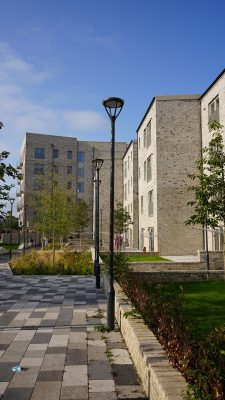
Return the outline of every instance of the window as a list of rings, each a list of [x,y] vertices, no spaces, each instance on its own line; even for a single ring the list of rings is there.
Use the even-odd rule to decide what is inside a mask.
[[[72,172],[72,166],[67,166],[67,174],[71,174]]]
[[[131,215],[133,211],[133,204],[131,202],[131,209],[130,207],[131,211]]]
[[[84,191],[84,182],[78,182],[77,185],[77,192],[79,193],[83,193]]]
[[[218,96],[215,98],[209,103],[208,108],[208,121],[209,123],[215,120],[215,121],[220,122],[219,109],[219,96]]]
[[[139,180],[141,177],[141,168],[139,166]]]
[[[131,188],[132,186],[133,178],[131,176]]]
[[[38,159],[45,159],[45,149],[43,148],[35,148],[35,158]]]
[[[128,156],[128,171],[130,167],[130,156]]]
[[[144,163],[144,180],[146,180],[146,160]]]
[[[125,164],[124,175],[126,179],[127,176],[127,162],[126,160]]]
[[[213,233],[213,249],[216,251],[220,250],[221,252],[223,249],[224,238],[223,227],[221,226],[217,228],[216,228]]]
[[[146,146],[146,129],[144,129],[143,143],[144,149]]]
[[[131,150],[131,164],[133,160],[133,154]]]
[[[78,167],[77,172],[78,179],[79,178],[85,177],[84,176],[84,167]]]
[[[67,159],[72,159],[72,151],[67,151]]]
[[[147,182],[149,182],[152,178],[152,156],[150,156],[149,158],[148,156],[147,163]]]
[[[141,213],[143,216],[143,196],[141,196]]]
[[[125,184],[125,200],[127,200],[127,184]]]
[[[77,155],[77,162],[80,163],[84,163],[84,152],[78,152]]]
[[[72,183],[73,182],[69,181],[67,183],[67,189],[71,189],[72,187]]]
[[[140,137],[139,139],[139,150],[140,148]]]
[[[146,128],[146,147],[148,148],[150,146],[151,142],[151,120],[150,120]]]
[[[44,172],[44,164],[34,164],[34,174],[42,174],[43,176]]]
[[[150,227],[148,228],[149,244],[149,251],[152,252],[154,251],[154,227]]]
[[[130,192],[130,181],[128,181],[128,195]]]
[[[148,216],[153,216],[153,191],[149,191],[151,192],[148,192]]]
[[[79,178],[83,178],[84,176],[84,152],[78,152],[77,155],[77,177]]]
[[[59,150],[55,149],[53,149],[53,159],[60,157],[59,156]]]

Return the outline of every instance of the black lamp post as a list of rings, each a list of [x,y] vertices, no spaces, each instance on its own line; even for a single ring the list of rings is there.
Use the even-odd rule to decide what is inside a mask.
[[[115,310],[115,293],[113,283],[113,276],[114,278],[113,269],[113,263],[114,241],[114,172],[115,150],[115,122],[122,109],[124,104],[124,100],[120,98],[112,97],[103,100],[103,105],[110,119],[111,123],[111,164],[110,187],[110,219],[109,242],[109,284],[108,293],[107,316],[107,324],[109,330],[114,330]]]
[[[10,246],[9,257],[11,261],[12,255],[12,218],[13,204],[15,200],[14,198],[9,198],[9,201],[11,205],[10,220]]]
[[[99,189],[100,183],[99,176],[99,172],[103,164],[104,160],[96,158],[92,161],[96,172],[96,176],[94,180],[95,186],[95,256],[94,267],[94,271],[96,278],[96,288],[100,289],[100,275],[99,254]]]

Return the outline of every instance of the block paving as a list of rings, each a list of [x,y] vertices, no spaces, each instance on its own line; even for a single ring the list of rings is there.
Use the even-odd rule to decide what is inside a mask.
[[[101,332],[95,328],[106,324],[106,312],[107,302],[103,289],[95,289],[95,277],[69,276],[13,276],[6,263],[0,263],[0,400],[85,400],[146,399],[143,389],[123,339],[118,329],[112,332]],[[21,365],[21,372],[13,372],[12,368]]]

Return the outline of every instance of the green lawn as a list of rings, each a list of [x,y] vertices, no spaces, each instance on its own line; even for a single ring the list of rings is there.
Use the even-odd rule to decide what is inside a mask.
[[[197,338],[202,338],[206,334],[207,334],[216,327],[223,325],[225,326],[225,281],[210,281],[208,282],[202,282],[182,283],[181,286],[183,287],[184,293],[185,308],[190,316],[193,327],[194,333]]]
[[[146,254],[147,255],[138,255],[126,256],[128,262],[167,262],[170,261],[159,256],[155,256]]]
[[[0,243],[0,247],[3,247],[8,250],[10,249],[10,244],[8,243]],[[13,250],[17,250],[19,246],[19,243],[12,243],[11,247],[12,249]]]

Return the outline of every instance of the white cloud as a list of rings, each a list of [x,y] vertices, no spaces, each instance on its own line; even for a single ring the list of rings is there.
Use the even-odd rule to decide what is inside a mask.
[[[11,149],[11,155],[18,159],[25,132],[36,132],[54,134],[63,134],[71,136],[77,136],[83,139],[87,139],[93,137],[97,130],[102,137],[106,123],[105,119],[99,113],[91,110],[67,110],[57,109],[45,104],[40,103],[32,94],[34,87],[41,82],[46,82],[46,87],[51,75],[48,71],[40,71],[34,66],[15,53],[8,43],[0,43],[0,119],[5,126],[1,133],[2,137],[5,142],[6,147]],[[54,98],[54,92],[50,91],[49,94]],[[3,149],[1,142],[1,149]]]
[[[64,120],[66,123],[66,125],[70,127],[70,129],[77,131],[101,130],[105,127],[105,120],[99,113],[92,111],[72,111],[68,112],[64,112],[63,115]]]

